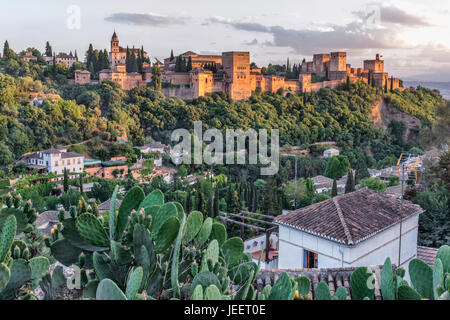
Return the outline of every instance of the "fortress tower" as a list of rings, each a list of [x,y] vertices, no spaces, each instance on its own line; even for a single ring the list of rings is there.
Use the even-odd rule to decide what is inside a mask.
[[[232,99],[237,100],[243,100],[248,99],[251,95],[250,67],[250,59],[249,52],[223,52],[222,55],[223,70],[224,70],[227,76],[226,81],[226,89],[227,93]]]
[[[375,60],[364,60],[364,69],[369,70],[374,73],[383,73],[384,71],[384,61],[382,60],[380,60],[380,55],[378,54],[376,54],[376,56]]]
[[[332,72],[336,71],[341,72],[343,71],[346,72],[347,67],[346,58],[346,52],[333,52],[331,53],[330,62],[330,70],[328,70]]]

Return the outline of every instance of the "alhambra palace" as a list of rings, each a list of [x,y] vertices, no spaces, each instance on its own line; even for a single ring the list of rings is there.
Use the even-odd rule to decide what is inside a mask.
[[[286,79],[282,76],[262,74],[261,69],[250,65],[250,52],[224,52],[220,55],[202,55],[189,51],[177,57],[163,59],[163,63],[158,60],[154,63],[159,65],[161,72],[162,92],[168,97],[177,97],[188,100],[216,92],[224,92],[234,100],[247,100],[258,87],[264,92],[277,92],[282,88],[285,94],[298,91],[305,92],[317,91],[324,87],[335,88],[342,83],[360,81],[371,82],[375,85],[383,88],[396,89],[400,87],[400,82],[398,78],[389,77],[388,73],[384,71],[384,62],[378,53],[374,60],[364,60],[362,68],[353,68],[347,62],[347,52],[337,52],[314,54],[312,61],[303,61],[300,74],[298,79]],[[145,86],[152,80],[152,69],[149,63],[143,63],[142,68],[142,73],[126,73],[126,55],[127,49],[119,46],[119,39],[115,31],[111,40],[111,49],[109,53],[110,67],[112,68],[99,71],[99,83],[108,80],[118,83],[123,89],[128,90],[140,86]],[[75,83],[84,84],[91,82],[89,71],[76,70],[75,75]],[[176,58],[185,61],[190,61],[192,68],[187,72],[176,72]],[[129,49],[132,54],[137,54],[139,49]],[[144,57],[148,57],[147,53],[143,52]]]

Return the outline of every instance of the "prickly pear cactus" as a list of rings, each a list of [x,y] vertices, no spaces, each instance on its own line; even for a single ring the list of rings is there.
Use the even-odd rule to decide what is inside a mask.
[[[429,299],[434,299],[433,286],[433,269],[427,264],[423,261],[419,259],[412,259],[409,264],[409,273],[412,285],[415,290],[423,297]]]
[[[392,265],[390,259],[391,258],[387,258],[383,266],[381,273],[381,289],[382,295],[384,300],[395,300],[394,282],[393,278]]]
[[[355,269],[351,275],[350,280],[350,289],[353,300],[362,300],[366,297],[373,301],[375,288],[375,282],[374,284],[375,279],[372,272],[366,267],[360,267]]]
[[[0,239],[0,262],[5,262],[7,255],[10,251],[14,238],[16,234],[17,226],[16,219],[15,217],[11,215],[6,220],[2,229],[2,231]]]

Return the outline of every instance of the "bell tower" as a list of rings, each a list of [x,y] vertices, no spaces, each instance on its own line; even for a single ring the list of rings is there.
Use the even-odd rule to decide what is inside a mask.
[[[111,51],[112,53],[116,53],[119,52],[119,40],[117,35],[115,31],[114,32],[111,41]]]

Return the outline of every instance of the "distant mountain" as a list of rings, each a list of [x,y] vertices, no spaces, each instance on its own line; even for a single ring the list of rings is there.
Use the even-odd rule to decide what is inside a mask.
[[[419,81],[404,81],[404,87],[416,87],[419,85],[427,88],[440,90],[441,94],[445,99],[450,100],[450,82],[439,82]]]

